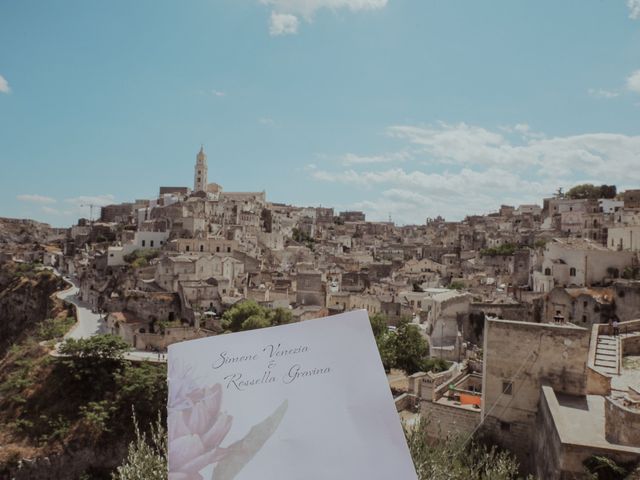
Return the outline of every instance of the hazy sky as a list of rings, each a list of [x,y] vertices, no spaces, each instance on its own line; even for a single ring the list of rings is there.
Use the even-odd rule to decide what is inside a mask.
[[[203,142],[209,158],[209,179],[229,190],[266,190],[269,201],[364,209],[371,220],[391,217],[398,223],[423,223],[426,217],[441,214],[452,220],[497,209],[499,205],[538,202],[559,187],[585,181],[640,188],[640,0],[192,0],[186,1],[132,0],[0,0],[0,216],[29,217],[64,226],[89,212],[79,204],[102,204],[154,197],[160,185],[192,185],[195,156]]]

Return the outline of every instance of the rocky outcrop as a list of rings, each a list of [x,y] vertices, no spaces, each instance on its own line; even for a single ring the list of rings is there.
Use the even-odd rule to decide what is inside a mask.
[[[51,272],[46,270],[38,271],[27,271],[20,265],[9,262],[0,268],[0,359],[13,343],[23,335],[31,331],[34,327],[48,316],[50,310],[53,306],[52,294],[64,287],[62,281]]]
[[[25,219],[17,219],[0,217],[0,244],[29,244],[46,242],[51,232],[51,227],[47,224]]]
[[[64,480],[75,480],[79,478],[109,478],[108,472],[112,471],[121,464],[123,459],[126,455],[127,449],[127,443],[123,442],[117,445],[113,445],[103,448],[83,448],[76,450],[68,450],[64,453],[30,459],[19,459],[13,467],[5,466],[4,470],[0,470],[0,480],[5,478],[13,480],[47,480],[51,479]]]

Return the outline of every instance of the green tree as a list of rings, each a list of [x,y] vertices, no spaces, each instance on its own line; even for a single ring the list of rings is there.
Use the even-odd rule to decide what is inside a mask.
[[[450,283],[448,287],[450,289],[460,290],[464,290],[465,289],[465,285],[464,282],[460,281],[454,281]]]
[[[252,300],[249,300],[238,303],[224,313],[222,317],[222,326],[226,331],[235,332],[286,324],[292,322],[292,313],[288,310],[282,308],[272,309],[261,306]]]
[[[604,185],[596,186],[592,184],[580,184],[573,187],[566,193],[566,197],[572,199],[590,199],[609,198],[607,199],[615,198],[617,193],[617,187],[614,185]]]
[[[233,332],[241,331],[243,328],[243,323],[250,317],[254,316],[265,317],[265,309],[252,300],[246,300],[248,301],[243,301],[233,306],[222,315],[222,326],[225,330]]]
[[[85,380],[90,378],[95,381],[106,382],[112,378],[114,372],[123,366],[124,353],[130,348],[126,342],[117,336],[110,334],[106,335],[97,335],[89,338],[75,339],[71,338],[62,343],[58,351],[69,358],[64,361],[74,377],[78,380]]]
[[[380,356],[384,367],[387,372],[392,368],[395,368],[397,363],[397,334],[394,332],[387,332],[376,338],[376,341]]]
[[[283,308],[277,308],[271,311],[270,321],[272,326],[288,324],[292,322],[293,316],[291,311]]]
[[[421,370],[422,364],[425,358],[427,358],[429,351],[427,342],[420,332],[418,326],[412,324],[407,321],[403,321],[398,327],[396,331],[396,367],[401,369],[410,375]]]
[[[98,360],[120,360],[130,348],[126,342],[117,336],[109,334],[97,335],[87,338],[78,339],[70,338],[66,340],[61,345],[59,349],[60,353],[74,358]]]
[[[388,323],[386,315],[381,313],[377,313],[370,317],[370,321],[374,336],[377,339],[388,332]]]
[[[241,330],[242,329],[243,331],[264,328],[271,326],[270,322],[266,315],[262,314],[255,314],[243,321]]]
[[[121,416],[128,416],[134,406],[138,416],[145,425],[151,423],[158,413],[165,411],[167,395],[167,371],[166,364],[158,364],[147,362],[125,362],[124,367],[114,373],[116,396],[116,400],[119,407]]]

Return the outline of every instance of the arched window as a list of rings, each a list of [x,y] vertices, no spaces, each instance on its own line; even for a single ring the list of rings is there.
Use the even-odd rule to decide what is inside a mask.
[[[572,267],[571,267],[569,272],[571,277],[575,277],[576,275],[576,269]]]
[[[551,270],[550,268],[546,268],[545,270],[545,274],[546,276],[550,276],[551,274]]]
[[[203,252],[204,250],[204,245],[200,245],[200,252]]]

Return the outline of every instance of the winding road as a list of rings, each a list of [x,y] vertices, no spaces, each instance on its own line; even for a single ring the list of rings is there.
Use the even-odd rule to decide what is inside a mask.
[[[70,277],[64,276],[63,279],[73,286],[56,294],[57,298],[74,305],[76,308],[76,316],[77,322],[64,337],[66,339],[70,338],[77,339],[88,338],[96,335],[109,333],[104,319],[100,314],[92,312],[90,305],[79,298],[79,288],[77,282]],[[157,353],[146,351],[136,350],[132,350],[124,354],[125,359],[136,361],[149,361],[162,363],[166,362],[166,354],[159,357]],[[57,275],[62,276],[59,272],[54,271]]]
[[[68,277],[63,277],[65,281],[73,285],[66,290],[57,293],[57,297],[62,300],[72,304],[76,307],[77,317],[77,321],[73,328],[66,334],[64,338],[73,338],[75,339],[88,338],[95,335],[107,333],[105,320],[98,314],[92,312],[88,304],[80,300],[79,295],[79,289],[76,282],[72,279]]]

